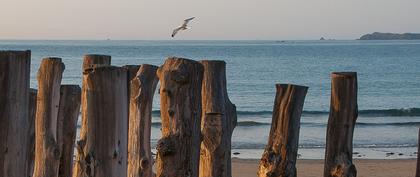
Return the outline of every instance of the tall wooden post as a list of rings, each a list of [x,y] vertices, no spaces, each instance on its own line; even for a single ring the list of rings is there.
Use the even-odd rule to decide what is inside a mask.
[[[259,177],[297,177],[297,172],[296,165],[298,148],[300,124],[301,115],[308,87],[288,84],[277,84],[276,87],[277,91],[274,103],[273,114],[271,127],[268,144],[265,149],[260,162],[258,174]]]
[[[77,122],[78,116],[79,118],[81,99],[81,88],[77,85],[62,85],[60,89],[60,100],[58,116],[58,129],[58,141],[61,153],[59,169],[58,177],[71,177],[72,175],[73,156],[75,139],[76,138]]]
[[[89,68],[85,70],[83,76],[83,83],[85,98],[82,102],[82,113],[83,119],[82,128],[80,134],[80,141],[77,142],[77,156],[73,173],[73,177],[124,177],[127,173],[127,125],[128,118],[127,97],[127,70],[121,67],[107,66]]]
[[[90,54],[89,55],[85,55],[83,59],[82,72],[86,69],[95,66],[107,66],[111,65],[111,56],[106,55]]]
[[[60,58],[44,58],[41,63],[37,76],[38,82],[37,107],[36,115],[35,132],[36,137],[35,144],[35,164],[33,177],[57,177],[60,157],[60,151],[57,138],[57,121],[60,96],[60,88],[62,76],[64,69],[64,65]]]
[[[150,137],[151,139],[151,126],[153,97],[155,92],[158,81],[156,73],[158,67],[157,66],[142,64],[137,74],[131,81],[129,125],[128,158],[128,177],[155,177],[152,171],[153,159],[151,152]]]
[[[140,65],[125,65],[121,67],[125,68],[127,71],[127,98],[128,104],[127,102],[128,108],[128,117],[130,117],[130,104],[131,100],[130,98],[131,90],[130,92],[131,86],[131,80],[135,77],[136,77],[138,71],[140,67]]]
[[[419,128],[418,139],[418,145],[417,160],[416,173],[416,177],[420,177],[420,130]]]
[[[357,173],[356,168],[352,162],[353,146],[353,135],[354,129],[358,115],[357,96],[357,74],[354,72],[336,72],[331,75],[332,79],[331,90],[331,98],[330,113],[328,123],[326,139],[325,165],[324,168],[324,177],[356,177]]]
[[[26,132],[22,133],[23,130],[28,130],[29,126],[28,116],[29,104],[29,92],[30,70],[30,65],[31,51],[0,51],[0,176],[17,177],[27,176],[27,151],[28,135]]]
[[[200,157],[200,177],[231,177],[231,140],[232,134],[237,122],[236,110],[236,106],[230,102],[227,92],[226,73],[226,63],[223,61],[217,61],[205,60],[200,62],[204,68],[204,74],[202,86],[202,114],[201,127],[202,139]]]
[[[35,121],[36,115],[37,95],[37,90],[35,89],[30,89],[29,96],[29,114],[28,118],[29,118],[28,138],[28,143],[27,148],[28,146],[27,153],[27,159],[28,157],[27,164],[28,168],[27,169],[27,176],[32,176],[34,168],[35,150]]]
[[[199,63],[195,61],[187,59],[173,57],[167,59],[163,65],[158,69],[157,74],[159,78],[161,86],[160,88],[161,104],[162,134],[162,138],[158,141],[157,148],[157,177],[198,177],[200,152],[200,137],[201,103],[201,87],[203,76],[203,66]]]

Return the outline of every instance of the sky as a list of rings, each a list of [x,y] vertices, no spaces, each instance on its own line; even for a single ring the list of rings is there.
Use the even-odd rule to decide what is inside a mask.
[[[398,33],[411,32],[420,32],[420,0],[0,0],[0,39],[59,39],[74,40],[85,39],[100,40],[104,39],[127,40],[169,40],[173,29],[180,25],[185,18],[196,17],[191,23],[192,30],[180,32],[175,38],[179,40],[309,40],[324,37],[328,39],[355,39],[364,34],[375,32],[394,32]]]

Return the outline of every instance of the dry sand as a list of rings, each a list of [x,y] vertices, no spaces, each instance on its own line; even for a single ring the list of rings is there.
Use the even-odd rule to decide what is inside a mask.
[[[354,160],[354,163],[358,172],[357,176],[360,177],[414,177],[416,169],[416,159],[408,159],[406,160]],[[256,177],[259,160],[254,160],[232,159],[232,165],[233,177]],[[323,177],[323,160],[298,160],[297,164],[298,172],[299,177]]]

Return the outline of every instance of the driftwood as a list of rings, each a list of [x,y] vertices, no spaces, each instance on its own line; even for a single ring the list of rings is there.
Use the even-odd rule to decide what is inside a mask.
[[[42,60],[37,76],[38,84],[37,105],[35,129],[35,164],[33,177],[57,177],[60,157],[60,150],[57,139],[57,121],[60,96],[60,87],[64,65],[60,58],[46,58]]]
[[[353,146],[353,134],[358,114],[357,97],[357,74],[353,72],[339,72],[335,73],[332,73],[331,92],[331,98],[330,113],[328,123],[326,141],[325,166],[324,167],[324,177],[356,177],[357,173],[356,168],[352,162]]]
[[[204,66],[204,75],[202,85],[202,118],[201,123],[202,139],[200,157],[200,177],[231,177],[231,140],[232,134],[237,122],[236,108],[235,105],[230,102],[227,92],[226,75],[225,71],[226,63],[223,61],[212,61],[207,60],[199,62]]]
[[[152,103],[158,80],[156,73],[158,67],[156,66],[143,64],[139,69],[136,77],[130,81],[131,82],[129,124],[128,157],[128,177],[153,177],[154,175],[152,171],[153,159],[151,152],[150,140],[151,136]]]
[[[418,139],[418,145],[417,160],[416,173],[416,177],[420,177],[420,130],[419,128]]]
[[[107,66],[86,69],[83,74],[83,88],[84,100],[82,100],[82,114],[83,120],[80,135],[80,141],[77,142],[77,155],[73,175],[75,177],[122,177],[126,176],[127,170],[127,124],[128,119],[127,96],[127,70],[121,67]]]
[[[29,96],[29,117],[28,140],[27,159],[28,157],[27,164],[27,176],[32,176],[34,168],[35,150],[35,122],[36,114],[37,94],[37,90],[35,89],[30,89]]]
[[[30,65],[31,51],[0,51],[0,176],[9,177],[19,177],[28,176],[27,171],[27,146],[29,138],[27,133],[23,133],[21,132],[29,129],[29,119],[28,115],[29,105],[29,91],[30,69]]]
[[[269,140],[261,159],[258,172],[258,177],[296,177],[297,173],[296,164],[299,138],[300,120],[305,98],[308,88],[309,87],[286,84],[276,84],[276,90],[277,90],[274,104],[272,121]]]
[[[83,59],[82,71],[84,71],[86,69],[90,68],[94,66],[107,66],[111,65],[111,56],[105,55],[92,54],[88,55],[85,55]]]
[[[162,131],[162,138],[158,141],[157,148],[157,167],[156,169],[158,177],[198,177],[199,173],[200,143],[201,98],[201,87],[203,76],[203,66],[196,61],[173,57],[167,59],[163,65],[158,69],[157,74],[161,83],[160,87],[161,109]]]
[[[60,161],[58,176],[61,177],[71,177],[72,175],[73,156],[75,139],[76,138],[77,122],[79,116],[81,100],[81,88],[77,85],[62,85],[60,89],[60,100],[57,124],[58,136],[57,138],[61,154]]]

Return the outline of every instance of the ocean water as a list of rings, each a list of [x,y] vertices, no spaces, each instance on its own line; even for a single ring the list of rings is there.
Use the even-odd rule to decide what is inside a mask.
[[[232,102],[236,104],[238,113],[238,125],[233,133],[232,146],[235,158],[259,158],[267,140],[270,127],[276,83],[288,83],[309,86],[301,122],[299,149],[300,158],[315,159],[322,159],[324,155],[325,138],[330,99],[330,73],[336,71],[358,71],[358,94],[359,116],[355,130],[354,138],[355,158],[375,158],[379,159],[398,158],[416,158],[418,129],[420,125],[420,41],[256,41],[105,41],[9,41],[1,40],[0,50],[32,50],[31,87],[37,88],[36,74],[41,58],[49,56],[61,57],[66,66],[62,84],[81,84],[81,67],[83,54],[103,54],[112,55],[112,65],[147,64],[161,65],[168,56],[183,57],[196,60],[208,59],[215,60],[225,60],[227,64],[228,93]],[[152,145],[160,138],[159,110],[159,96],[156,92],[153,109]]]

